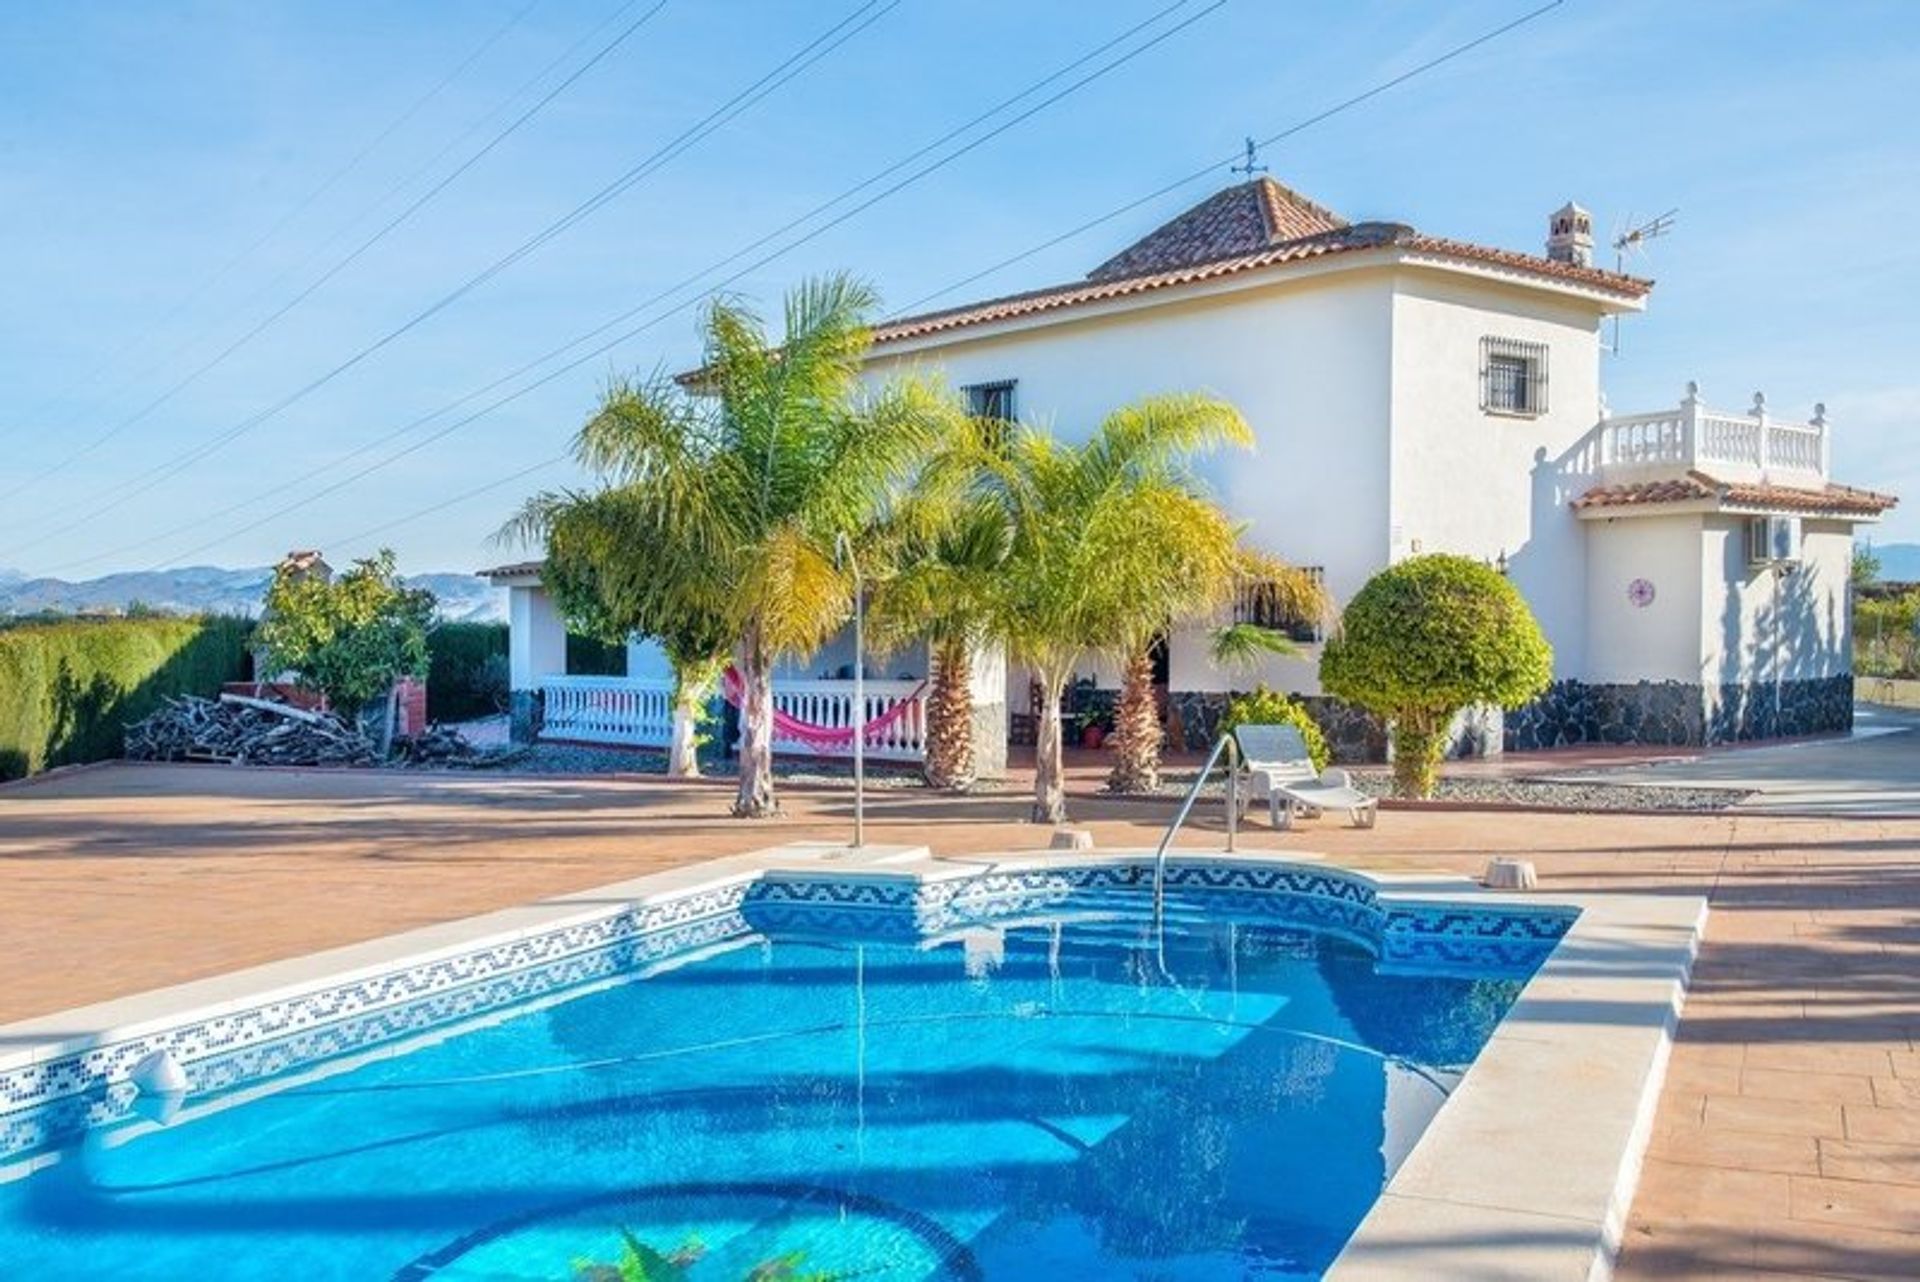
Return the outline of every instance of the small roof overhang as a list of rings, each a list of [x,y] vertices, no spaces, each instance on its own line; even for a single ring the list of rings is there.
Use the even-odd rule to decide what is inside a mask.
[[[532,560],[503,565],[477,571],[476,576],[488,579],[493,587],[540,586],[545,560]]]
[[[1636,516],[1661,516],[1694,513],[1725,513],[1739,515],[1789,515],[1862,523],[1875,522],[1899,501],[1894,495],[1829,482],[1819,488],[1763,483],[1726,483],[1696,470],[1677,477],[1595,486],[1570,503],[1581,519],[1598,520]]]

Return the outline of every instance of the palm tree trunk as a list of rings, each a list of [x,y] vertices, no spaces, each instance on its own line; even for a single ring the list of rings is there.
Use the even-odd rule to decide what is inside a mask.
[[[976,779],[971,690],[971,653],[966,641],[943,642],[936,651],[927,710],[927,741],[923,775],[931,787],[950,791],[963,791],[971,787]]]
[[[667,774],[672,778],[697,778],[700,774],[697,752],[696,727],[700,694],[699,683],[694,675],[676,666],[674,673],[672,723]]]
[[[1043,700],[1036,738],[1035,796],[1030,818],[1033,823],[1059,824],[1065,822],[1067,817],[1064,795],[1063,733],[1061,703],[1065,682],[1065,677],[1042,674]]]
[[[742,687],[740,713],[742,732],[738,763],[739,786],[733,812],[736,817],[757,818],[775,817],[779,814],[772,769],[773,703],[771,683],[771,660],[761,645],[758,628],[752,628],[742,640],[736,660]]]
[[[1128,660],[1118,703],[1115,711],[1112,744],[1114,763],[1107,781],[1107,791],[1124,794],[1153,794],[1159,790],[1159,766],[1163,735],[1153,688],[1153,662],[1149,649],[1140,649]]]

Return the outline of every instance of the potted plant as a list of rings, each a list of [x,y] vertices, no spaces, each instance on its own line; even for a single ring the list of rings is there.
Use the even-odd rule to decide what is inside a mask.
[[[1109,711],[1098,708],[1087,708],[1076,715],[1075,722],[1081,747],[1091,750],[1101,749],[1111,728],[1111,717]]]

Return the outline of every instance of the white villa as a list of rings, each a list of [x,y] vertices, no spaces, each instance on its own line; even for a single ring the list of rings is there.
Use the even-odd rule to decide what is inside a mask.
[[[1530,601],[1555,651],[1556,686],[1533,706],[1466,727],[1465,751],[1631,742],[1698,744],[1846,729],[1853,718],[1848,578],[1854,526],[1877,520],[1893,497],[1831,482],[1825,412],[1778,417],[1757,394],[1749,406],[1710,408],[1692,384],[1674,405],[1622,416],[1608,412],[1601,385],[1602,322],[1644,308],[1652,283],[1592,266],[1590,215],[1572,203],[1552,215],[1544,257],[1439,238],[1398,223],[1354,223],[1265,177],[1220,191],[1106,260],[1080,281],[894,321],[878,329],[869,369],[877,381],[912,368],[936,369],[982,413],[1045,423],[1067,436],[1088,431],[1111,409],[1148,393],[1202,389],[1233,401],[1257,431],[1257,453],[1208,460],[1209,481],[1258,546],[1319,573],[1340,602],[1386,564],[1420,552],[1457,552],[1501,566]],[[525,730],[538,704],[549,736],[664,743],[664,666],[648,645],[634,645],[627,679],[564,677],[563,629],[540,588],[538,562],[486,572],[511,591],[512,681]],[[1168,637],[1161,669],[1170,705],[1189,741],[1205,740],[1230,691],[1260,682],[1307,697],[1344,756],[1378,756],[1380,727],[1318,695],[1315,648],[1248,674],[1213,669],[1199,631]],[[777,701],[803,720],[851,723],[846,642],[775,677]],[[989,724],[1021,726],[1030,710],[1027,673],[994,660],[979,665],[976,691]],[[874,666],[869,716],[917,689],[926,665],[899,656]],[[917,757],[918,717],[894,724],[875,755]],[[1307,622],[1264,619],[1257,591],[1241,604],[1246,616],[1285,625]],[[1116,684],[1112,672],[1088,672],[1101,687]]]

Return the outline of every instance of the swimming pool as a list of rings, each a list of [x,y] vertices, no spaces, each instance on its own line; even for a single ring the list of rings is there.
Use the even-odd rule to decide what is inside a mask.
[[[274,1075],[271,1040],[251,1050],[253,1071],[222,1077],[218,1055],[192,1071],[201,1088],[166,1126],[132,1113],[49,1141],[0,1188],[0,1262],[20,1276],[485,1279],[619,1278],[623,1255],[649,1278],[770,1282],[783,1278],[1320,1278],[1569,922],[1566,911],[1386,909],[1357,878],[1190,870],[1175,879],[1165,930],[1153,930],[1138,867],[963,883],[941,895],[887,881],[753,880],[724,908],[680,923],[668,945],[599,950],[549,988],[520,977],[520,998],[434,1025],[387,1008],[358,1032],[322,1025],[346,1057],[293,1057]]]

